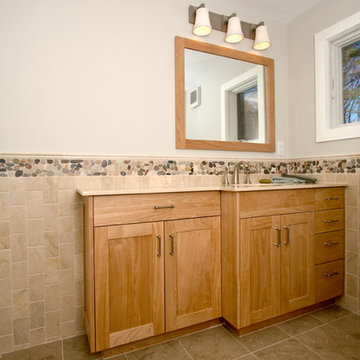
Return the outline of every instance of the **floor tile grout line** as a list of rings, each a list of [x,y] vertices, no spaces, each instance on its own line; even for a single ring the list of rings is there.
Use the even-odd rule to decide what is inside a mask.
[[[183,344],[181,343],[180,339],[177,339],[178,342],[182,348],[189,357],[191,360],[194,360]]]
[[[241,345],[249,352],[247,353],[251,353],[251,352],[247,346],[241,343],[239,338],[233,334],[231,330],[226,327],[223,328],[230,334],[231,338],[232,337]]]

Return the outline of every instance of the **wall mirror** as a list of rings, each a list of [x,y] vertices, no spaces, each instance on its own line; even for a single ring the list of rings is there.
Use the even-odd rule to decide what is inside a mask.
[[[176,95],[176,148],[219,150],[226,150],[275,152],[274,86],[274,63],[272,59],[227,48],[184,38],[175,37]]]

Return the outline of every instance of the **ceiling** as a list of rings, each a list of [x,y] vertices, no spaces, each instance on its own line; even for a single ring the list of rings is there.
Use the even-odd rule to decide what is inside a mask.
[[[318,3],[325,0],[221,0],[235,4],[239,7],[245,7],[249,10],[253,10],[259,12],[263,15],[265,14],[269,17],[284,23],[288,23]]]

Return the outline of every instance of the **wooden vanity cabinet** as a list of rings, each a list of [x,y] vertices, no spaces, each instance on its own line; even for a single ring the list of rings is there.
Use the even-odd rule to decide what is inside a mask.
[[[220,196],[218,191],[186,193],[101,196],[85,199],[86,209],[85,213],[90,219],[85,230],[88,249],[85,253],[85,280],[86,294],[85,317],[91,352],[100,351],[133,342],[142,339],[215,319],[221,317],[221,291]]]
[[[225,192],[221,193],[222,219],[222,312],[224,319],[237,329],[243,329],[251,325],[289,313],[335,297],[343,293],[343,273],[339,270],[343,263],[343,210],[338,208],[342,203],[344,188],[277,190],[269,191],[253,191],[238,193]],[[326,235],[332,237],[334,242],[338,239],[339,245],[336,251],[333,246],[325,246],[329,250],[327,256],[319,251],[319,241],[326,242],[323,234],[326,230]],[[334,259],[331,265],[331,272],[317,265]],[[323,274],[336,274],[329,277]],[[323,220],[337,219],[329,222]],[[319,201],[325,198],[332,199]],[[316,207],[322,210],[315,211]]]

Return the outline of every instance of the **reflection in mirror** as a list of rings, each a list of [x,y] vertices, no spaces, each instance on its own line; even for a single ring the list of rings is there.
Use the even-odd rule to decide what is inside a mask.
[[[266,121],[265,117],[266,99],[266,78],[264,66],[192,50],[185,49],[185,89],[186,107],[185,112],[186,124],[186,139],[229,141],[243,142],[266,143]]]
[[[274,152],[275,148],[274,103],[274,63],[273,59],[193,40],[176,37],[176,148],[227,150],[258,151]]]

